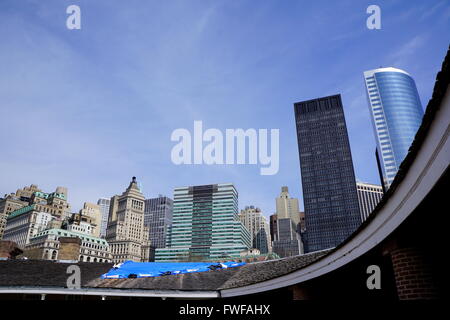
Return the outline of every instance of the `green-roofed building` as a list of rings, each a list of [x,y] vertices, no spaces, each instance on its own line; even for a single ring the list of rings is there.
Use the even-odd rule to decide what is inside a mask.
[[[24,248],[29,242],[29,240],[39,232],[45,229],[49,223],[53,218],[51,214],[47,212],[42,212],[38,210],[36,204],[32,204],[14,211],[7,217],[6,227],[4,233],[3,240],[15,241],[19,247]]]
[[[104,239],[90,235],[56,228],[41,231],[31,238],[29,243],[26,247],[25,254],[32,254],[32,258],[48,260],[58,260],[58,256],[60,247],[60,243],[59,238],[66,237],[79,238],[81,241],[79,256],[77,261],[88,262],[112,262],[112,257],[108,242]]]

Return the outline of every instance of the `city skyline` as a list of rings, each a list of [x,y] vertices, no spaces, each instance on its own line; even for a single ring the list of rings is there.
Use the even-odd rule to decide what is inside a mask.
[[[131,7],[98,1],[94,5],[80,0],[84,19],[82,30],[72,33],[64,29],[66,0],[47,8],[33,0],[19,11],[12,1],[0,3],[0,33],[10,50],[1,50],[0,103],[2,110],[10,114],[10,121],[0,128],[1,136],[9,136],[13,131],[15,139],[7,139],[0,167],[0,191],[4,194],[35,182],[45,191],[61,184],[69,189],[68,198],[76,213],[85,201],[94,202],[101,197],[111,197],[133,176],[139,176],[145,197],[150,199],[161,193],[171,197],[174,188],[185,185],[199,185],[225,181],[233,182],[240,194],[239,208],[255,203],[268,216],[275,211],[274,199],[280,187],[287,185],[303,206],[292,103],[329,94],[341,94],[348,127],[356,177],[366,182],[379,184],[374,154],[375,140],[371,131],[362,72],[382,65],[401,68],[411,74],[417,85],[422,105],[426,105],[431,94],[434,77],[448,42],[444,32],[449,22],[449,11],[444,1],[434,1],[425,8],[418,0],[405,4],[382,2],[383,26],[380,31],[365,30],[365,3],[357,4],[349,2],[324,6],[268,3],[256,9],[248,2],[237,4],[214,3],[207,7],[194,1],[191,8],[178,1],[166,6],[147,4],[141,10],[155,14],[148,19]],[[174,166],[170,161],[170,132],[177,128],[191,127],[194,120],[203,120],[209,128],[280,128],[280,173],[272,177],[261,177],[254,166]],[[349,18],[332,26],[314,22],[310,17],[316,15],[324,21],[334,21],[331,17],[346,12]],[[17,141],[27,141],[27,158],[17,146]],[[168,22],[182,15],[185,19],[170,28]],[[316,46],[328,49],[322,53],[303,49]],[[307,33],[314,29],[320,35],[319,40]],[[230,23],[225,23],[236,11],[241,13]],[[122,36],[130,45],[126,48],[120,45]],[[29,91],[24,97],[17,97],[23,88]],[[170,110],[179,107],[180,117]],[[245,27],[246,33],[239,36],[241,27]],[[128,144],[119,144],[130,139],[135,140]],[[385,51],[375,50],[384,44]],[[93,39],[105,39],[94,44]],[[385,34],[389,25],[391,35]],[[261,20],[268,24],[261,28]]]
[[[0,7],[0,134],[3,138],[0,160],[0,301],[107,301],[137,301],[157,311],[162,309],[167,317],[255,317],[280,318],[279,313],[304,313],[302,301],[313,300],[326,304],[329,300],[384,303],[412,300],[439,300],[445,297],[446,265],[445,223],[439,222],[446,209],[450,178],[450,0],[364,0],[318,1],[136,0],[1,0]]]

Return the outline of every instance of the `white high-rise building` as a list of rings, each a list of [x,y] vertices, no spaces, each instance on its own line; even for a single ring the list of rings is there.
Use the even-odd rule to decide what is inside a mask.
[[[262,213],[260,209],[253,206],[248,206],[239,213],[240,220],[244,226],[248,229],[251,235],[252,239],[252,246],[260,251],[263,255],[272,251],[271,244],[271,240],[269,226],[267,220]]]
[[[101,198],[97,201],[97,205],[99,205],[101,214],[100,236],[100,237],[104,238],[106,237],[106,233],[108,222],[109,211],[110,205],[110,199],[106,198]]]
[[[376,185],[367,183],[357,182],[357,191],[359,203],[361,214],[361,221],[365,221],[375,208],[378,203],[381,199],[383,195],[383,189],[380,185]]]

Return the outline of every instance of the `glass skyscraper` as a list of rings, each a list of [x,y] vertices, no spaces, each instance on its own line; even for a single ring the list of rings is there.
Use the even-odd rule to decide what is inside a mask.
[[[408,73],[402,70],[390,67],[376,69],[364,72],[365,83],[372,123],[377,145],[377,150],[376,154],[383,186],[387,190],[394,179],[401,163],[405,157],[417,131],[421,123],[423,115],[423,111],[417,89],[414,81]]]
[[[361,223],[353,164],[343,109],[340,94],[307,101],[299,102],[294,104],[299,152],[305,214],[306,230],[303,238],[304,252],[312,252],[337,246],[356,230]]]
[[[251,248],[251,238],[250,233],[240,221],[238,214],[238,194],[233,184],[215,184],[211,185],[192,186],[176,188],[174,192],[173,220],[166,239],[166,248],[156,249],[155,261],[159,262],[168,261],[198,261],[223,260],[240,257],[240,253]]]

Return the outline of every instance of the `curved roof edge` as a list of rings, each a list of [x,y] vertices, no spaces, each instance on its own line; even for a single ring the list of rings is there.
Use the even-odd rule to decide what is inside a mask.
[[[341,267],[361,256],[373,248],[389,236],[414,210],[423,200],[448,168],[450,159],[450,139],[448,139],[450,131],[450,93],[448,89],[450,81],[450,47],[440,70],[437,75],[432,97],[429,102],[420,127],[406,157],[400,166],[399,170],[391,186],[368,219],[356,230],[354,234],[328,254],[309,265],[286,275],[242,287],[220,290],[221,297],[229,297],[257,293],[276,289],[296,284],[324,275]]]
[[[364,76],[365,78],[373,76],[376,73],[389,72],[393,72],[402,73],[407,75],[411,77],[411,75],[407,72],[401,69],[396,68],[392,67],[387,67],[383,68],[379,68],[370,70],[364,72]]]

